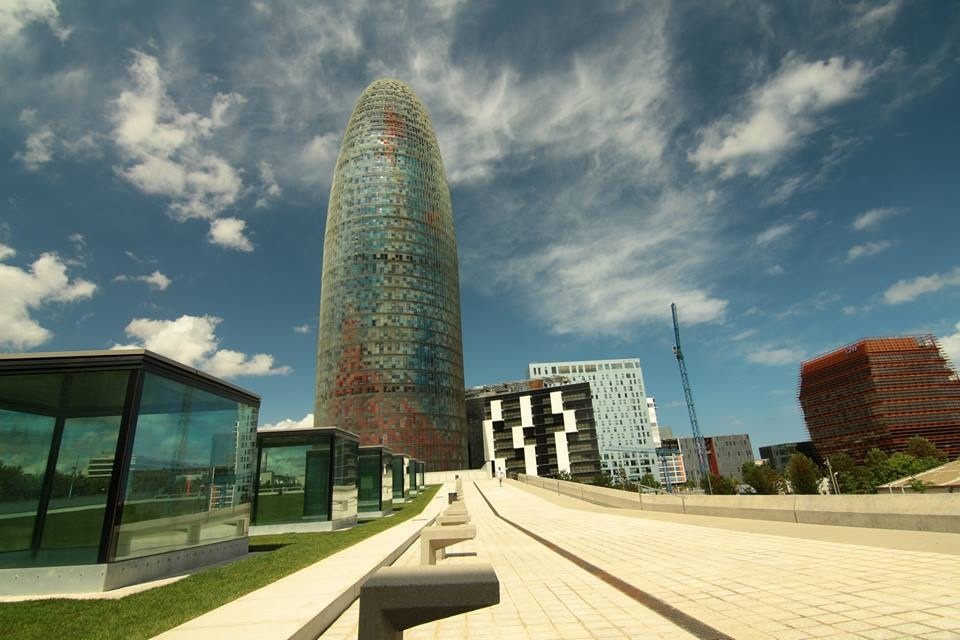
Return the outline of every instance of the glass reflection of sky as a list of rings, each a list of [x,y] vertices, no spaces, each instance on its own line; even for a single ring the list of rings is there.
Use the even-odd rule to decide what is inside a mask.
[[[0,462],[6,466],[19,467],[28,475],[42,475],[45,471],[55,419],[51,417],[27,414],[0,409],[0,441],[3,445],[0,449]]]

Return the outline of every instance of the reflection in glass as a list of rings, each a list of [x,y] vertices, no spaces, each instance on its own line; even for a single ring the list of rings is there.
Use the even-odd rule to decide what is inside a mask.
[[[260,453],[260,471],[255,520],[258,525],[306,520],[328,520],[330,515],[329,507],[330,493],[330,437],[326,436],[313,444],[289,446],[264,446]]]
[[[358,460],[359,483],[358,492],[358,512],[380,512],[381,490],[380,450],[364,451],[360,452]]]
[[[41,493],[43,479],[55,424],[54,417],[0,409],[0,510],[0,566],[23,566],[22,559],[7,558],[11,552],[29,552]]]
[[[58,549],[56,564],[96,563],[100,541],[108,489],[113,475],[113,463],[121,419],[119,414],[111,416],[69,419],[65,422],[41,546],[45,550]]]
[[[256,408],[146,372],[143,387],[116,549],[116,559],[135,557],[239,538],[246,534],[249,512],[249,490],[257,413]]]
[[[401,455],[393,457],[393,499],[401,503],[405,501],[409,494],[406,483],[405,465],[406,457]]]

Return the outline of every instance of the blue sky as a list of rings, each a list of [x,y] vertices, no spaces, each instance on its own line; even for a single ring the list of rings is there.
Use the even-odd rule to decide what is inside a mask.
[[[471,385],[523,378],[529,361],[640,357],[649,394],[657,397],[661,422],[683,435],[689,430],[672,344],[670,302],[679,304],[684,347],[704,434],[748,432],[755,446],[806,438],[795,395],[800,361],[865,336],[931,332],[956,361],[960,356],[960,168],[960,5],[956,2],[628,2],[470,3],[447,0],[419,3],[157,3],[6,0],[0,15],[0,350],[16,352],[145,346],[232,380],[263,396],[261,424],[303,418],[312,408],[323,230],[333,164],[352,105],[366,85],[380,76],[398,77],[413,87],[432,114],[450,184],[459,244],[466,381]]]

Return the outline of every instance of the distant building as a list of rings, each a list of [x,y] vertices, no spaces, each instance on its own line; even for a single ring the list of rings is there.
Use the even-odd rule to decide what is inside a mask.
[[[765,460],[778,474],[783,474],[791,456],[795,453],[802,453],[818,464],[824,463],[812,442],[808,441],[801,442],[783,443],[760,447],[759,450],[761,459]]]
[[[522,473],[541,476],[554,476],[561,471],[570,473],[579,480],[590,480],[600,472],[599,458],[590,385],[586,383],[570,384],[546,388],[539,379],[521,382],[472,388],[466,391],[469,432],[480,434],[481,448],[471,446],[471,467],[476,468],[485,464],[492,475],[501,469],[510,474]]]
[[[811,440],[823,457],[843,452],[861,461],[874,446],[888,453],[904,450],[909,439],[915,436],[925,437],[951,457],[960,456],[960,381],[943,355],[934,336],[923,336],[863,339],[801,364],[799,399]]]
[[[749,434],[733,434],[729,435],[708,436],[704,437],[705,451],[710,472],[714,474],[727,477],[732,476],[742,481],[742,473],[741,469],[744,462],[749,462],[753,463],[755,460]],[[678,438],[684,464],[687,469],[697,468],[698,464],[695,444],[693,437],[687,438]]]
[[[958,459],[927,471],[878,486],[878,492],[901,493],[910,493],[915,492],[917,487],[922,486],[923,493],[960,493],[960,459]]]
[[[656,448],[659,444],[659,436],[652,431],[647,409],[647,398],[639,358],[625,359],[532,363],[528,365],[528,376],[533,379],[547,379],[553,376],[563,376],[574,382],[590,382],[602,470],[613,476],[623,467],[629,480],[638,480],[645,473],[657,474]]]
[[[687,479],[682,455],[677,439],[673,437],[672,428],[660,425],[657,418],[656,401],[654,397],[647,397],[646,401],[649,420],[654,440],[660,442],[660,446],[657,451],[659,474],[659,482],[666,487],[671,487],[685,483]]]

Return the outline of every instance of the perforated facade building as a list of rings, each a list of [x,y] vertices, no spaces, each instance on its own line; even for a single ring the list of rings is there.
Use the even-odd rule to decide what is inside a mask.
[[[334,425],[358,434],[362,445],[383,444],[426,462],[429,470],[459,469],[465,463],[466,429],[457,253],[450,196],[437,141],[426,109],[408,86],[396,80],[376,80],[362,93],[350,117],[336,164],[328,207],[323,256],[315,417],[316,425]]]
[[[910,437],[923,436],[952,457],[960,454],[960,382],[931,335],[864,339],[802,363],[800,380],[799,399],[811,440],[822,456],[843,452],[861,460],[874,446],[889,453],[904,450]]]

